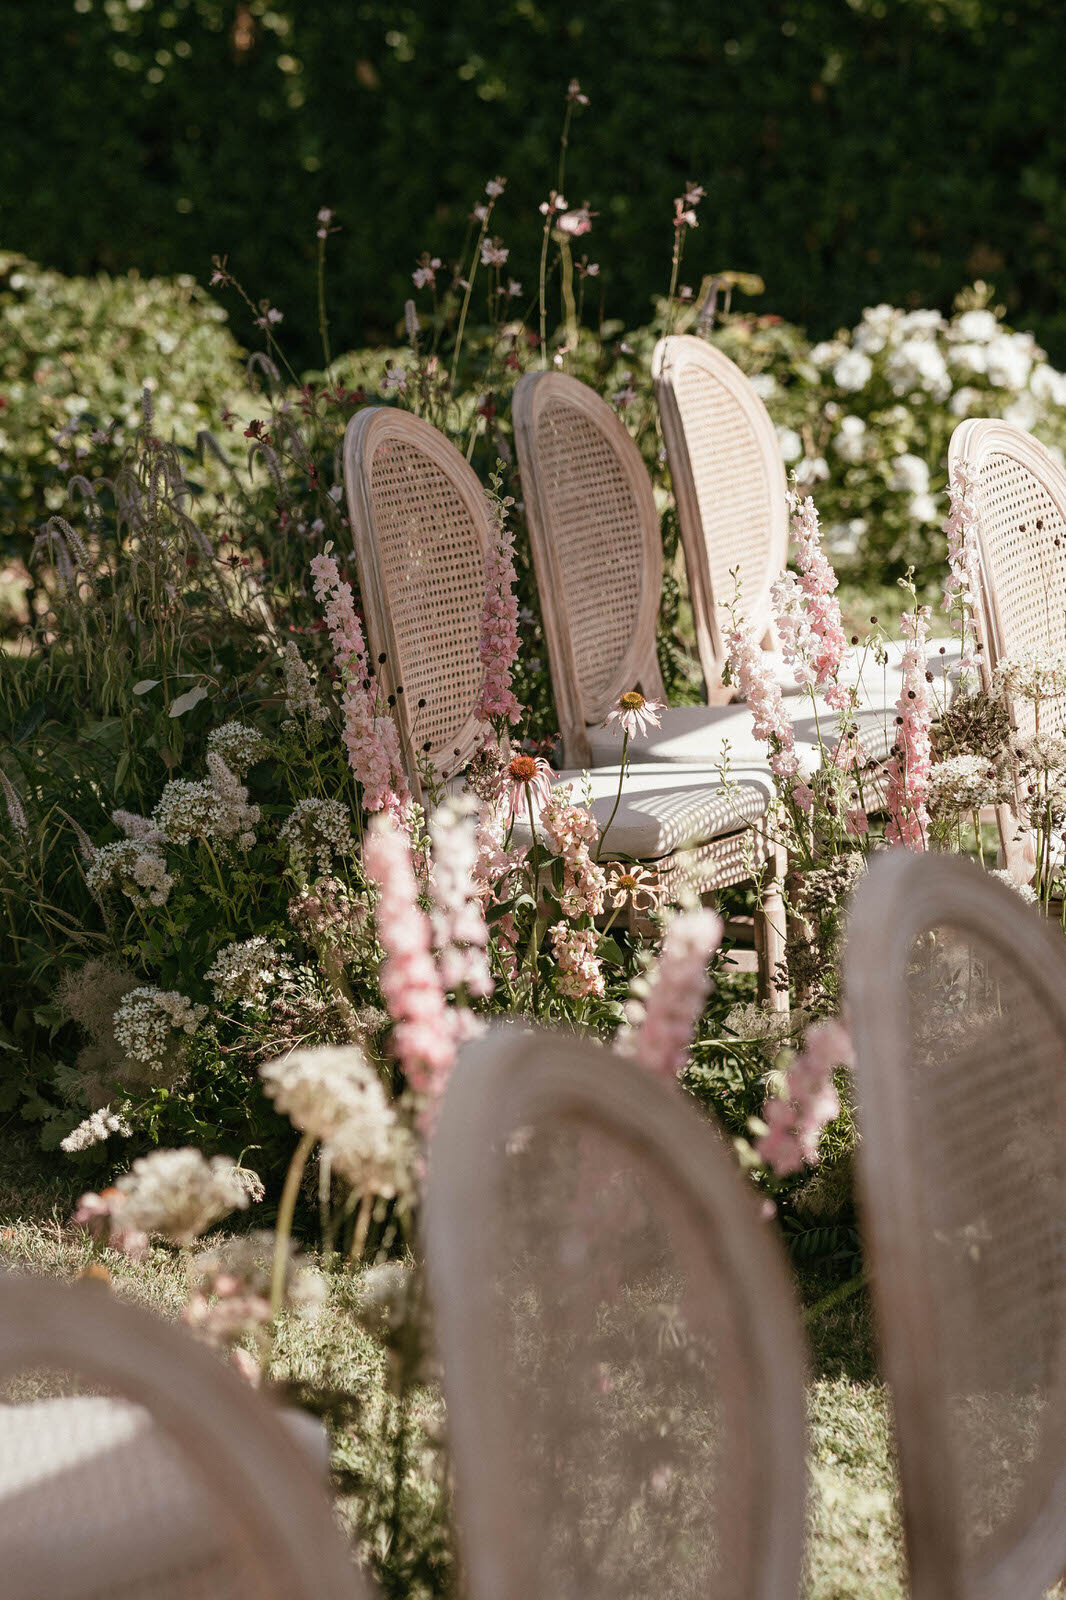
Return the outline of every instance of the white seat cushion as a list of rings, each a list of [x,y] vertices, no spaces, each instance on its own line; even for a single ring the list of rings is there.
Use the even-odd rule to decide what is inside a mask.
[[[750,711],[743,703],[721,707],[692,706],[668,707],[662,714],[662,726],[630,742],[627,752],[636,776],[645,764],[686,766],[719,772],[726,764],[728,744],[728,764],[731,775],[743,771],[768,773],[768,746],[755,738]],[[791,711],[801,772],[808,777],[822,764],[819,743],[830,749],[835,743],[839,717],[824,704],[816,720],[809,698],[804,702],[797,701]],[[863,747],[869,757],[880,760],[888,753],[894,738],[894,708],[865,708],[858,716]],[[588,727],[593,765],[596,772],[619,764],[623,742],[617,722],[605,727]]]
[[[693,849],[759,820],[765,813],[773,791],[769,773],[742,767],[731,775],[737,780],[727,789],[711,779],[705,767],[690,769],[675,765],[663,770],[644,765],[631,768],[623,788],[621,800],[604,842],[603,859],[624,856],[643,861],[655,861],[678,850]],[[574,769],[554,775],[554,786],[571,783],[575,801],[582,802],[586,783],[591,794],[591,810],[602,831],[610,818],[618,791],[618,769],[596,769],[588,775]],[[512,838],[518,846],[530,844],[529,821],[518,817]]]
[[[223,1533],[184,1467],[180,1454],[142,1406],[105,1397],[71,1397],[0,1407],[0,1587],[7,1600],[74,1600],[119,1595],[154,1600],[158,1597],[229,1594],[234,1571],[220,1556]],[[320,1424],[302,1412],[283,1411],[282,1421],[325,1479],[328,1472],[328,1442]]]

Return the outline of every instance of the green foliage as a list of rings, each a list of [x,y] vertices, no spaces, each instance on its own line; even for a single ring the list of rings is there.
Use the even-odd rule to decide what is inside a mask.
[[[157,393],[156,428],[165,437],[176,435],[190,447],[201,429],[216,427],[222,407],[244,389],[237,344],[225,325],[227,315],[188,275],[165,280],[138,275],[70,277],[42,269],[24,257],[0,251],[0,559],[11,554],[14,534],[67,504],[67,482],[87,454],[89,432],[106,432],[118,448],[140,423],[142,390],[146,386]]]
[[[822,335],[876,301],[944,306],[968,277],[989,276],[1059,360],[1066,355],[1064,150],[1056,71],[1066,44],[1066,12],[1044,0],[772,0],[761,7],[624,0],[503,0],[487,19],[480,0],[439,5],[339,0],[300,6],[281,0],[56,0],[8,8],[0,70],[0,180],[10,244],[66,272],[205,273],[211,253],[229,248],[234,267],[285,312],[304,364],[315,358],[315,317],[300,311],[313,276],[313,216],[322,203],[338,208],[341,299],[335,331],[339,348],[377,340],[396,324],[418,253],[449,245],[489,176],[504,171],[511,181],[499,229],[522,258],[534,255],[541,223],[535,208],[554,182],[560,94],[573,73],[592,102],[575,120],[566,172],[567,191],[599,212],[593,237],[607,312],[638,323],[669,278],[671,198],[692,178],[708,188],[706,219],[682,272],[698,276],[729,263],[763,272],[770,308]]]

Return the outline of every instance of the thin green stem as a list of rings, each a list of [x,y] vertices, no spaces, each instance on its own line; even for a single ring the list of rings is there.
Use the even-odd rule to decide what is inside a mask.
[[[305,1132],[301,1137],[289,1166],[277,1215],[271,1291],[271,1316],[275,1322],[283,1306],[292,1226],[300,1185],[307,1160],[316,1141],[314,1135]]]
[[[605,840],[616,815],[620,803],[627,766],[627,754],[629,738],[628,730],[623,729],[623,742],[621,759],[619,771],[619,782],[614,804],[606,825],[602,831],[598,842],[595,860],[598,865],[601,858]]]

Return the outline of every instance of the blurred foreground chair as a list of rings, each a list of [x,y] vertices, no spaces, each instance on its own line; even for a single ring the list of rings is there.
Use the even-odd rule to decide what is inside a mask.
[[[1034,436],[998,419],[969,419],[955,429],[949,447],[949,470],[963,469],[971,481],[980,559],[980,582],[975,606],[983,684],[988,689],[997,664],[1006,658],[1066,656],[1066,470]],[[1010,871],[1021,881],[1033,876],[1032,845],[1019,822],[1016,808],[1000,807],[998,813],[1003,853]],[[1013,727],[1023,740],[1037,732],[1032,706],[1017,696],[1007,699]],[[1041,712],[1043,733],[1060,733],[1066,720],[1066,695],[1045,702]]]
[[[311,1418],[280,1413],[185,1331],[137,1309],[101,1287],[2,1274],[0,1278],[0,1377],[10,1402],[0,1405],[0,1588],[5,1600],[364,1600],[368,1592],[334,1523],[326,1486],[326,1461],[316,1472],[307,1447],[316,1427]],[[10,1403],[21,1391],[61,1390],[60,1397]]]
[[[714,345],[693,335],[674,335],[659,340],[653,356],[653,373],[690,584],[699,656],[711,704],[729,699],[735,691],[721,681],[726,658],[722,623],[734,592],[733,570],[739,569],[742,609],[764,642],[772,672],[786,695],[801,694],[793,674],[776,647],[770,591],[788,558],[789,532],[786,477],[775,427],[764,403],[746,375]],[[862,699],[872,706],[896,701],[901,689],[901,642],[891,640],[885,667],[854,652]],[[960,657],[957,639],[931,640],[931,661],[938,673],[950,668]]]
[[[856,1052],[856,1090],[860,1132],[857,1159],[864,1232],[885,1370],[893,1395],[913,1600],[1038,1600],[1066,1565],[1066,943],[1011,889],[961,858],[897,851],[878,858],[854,897],[846,956],[846,1000]]]
[[[779,1245],[728,1144],[679,1093],[632,1062],[588,1042],[542,1030],[497,1028],[465,1052],[449,1083],[431,1152],[426,1214],[427,1263],[446,1393],[462,1555],[470,1600],[619,1600],[713,1595],[716,1600],[788,1600],[798,1594],[804,1529],[805,1467],[804,1357],[797,1308]]]
[[[513,415],[526,510],[553,681],[567,761],[599,767],[619,760],[622,739],[617,725],[600,726],[621,693],[638,686],[649,699],[663,694],[655,642],[662,581],[662,545],[652,486],[637,445],[612,408],[591,389],[570,376],[549,372],[523,375],[514,390]],[[766,745],[755,739],[750,711],[742,704],[667,707],[660,727],[631,746],[632,760],[719,767],[727,740],[732,762],[743,767],[766,761]],[[802,769],[808,775],[820,766],[819,725],[809,699],[797,697],[790,707]],[[868,755],[880,760],[890,749],[896,730],[880,705],[859,711],[860,737]],[[769,585],[784,564],[787,534],[782,481],[779,508],[784,520],[761,561],[767,601],[756,627],[767,625]],[[709,677],[704,667],[709,698],[720,699],[721,661]],[[836,728],[836,714],[823,707],[821,730]]]
[[[395,713],[413,794],[421,797],[420,759],[432,768],[442,784],[460,775],[487,735],[474,714],[483,674],[479,652],[487,547],[493,531],[490,515],[477,475],[453,445],[429,424],[395,408],[369,408],[352,417],[345,436],[344,460],[350,519],[370,650],[382,680],[396,700]],[[685,885],[697,894],[709,894],[766,870],[754,931],[761,993],[779,1006],[788,1002],[777,976],[783,959],[785,927],[778,854],[764,827],[773,786],[763,760],[752,751],[750,761],[739,752],[728,788],[704,765],[641,765],[630,773],[609,831],[607,858],[627,857],[653,870],[667,899]],[[590,773],[591,809],[602,830],[611,816],[618,791],[618,765]],[[654,662],[654,616],[659,602],[657,585],[653,602],[642,595],[641,650],[650,632]],[[555,782],[583,787],[580,764],[558,774]],[[605,629],[615,627],[606,597],[600,597]],[[724,713],[740,722],[751,722],[744,707]],[[565,738],[568,714],[562,698],[558,707]],[[556,677],[556,693],[567,693]]]

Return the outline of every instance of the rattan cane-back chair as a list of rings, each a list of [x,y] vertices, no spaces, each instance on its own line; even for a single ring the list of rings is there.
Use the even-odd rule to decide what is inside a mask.
[[[1066,1063],[1066,944],[1015,892],[964,859],[899,851],[878,859],[854,898],[846,957],[846,995],[856,1054],[856,1093],[861,1136],[857,1154],[863,1221],[885,1368],[893,1393],[913,1600],[1013,1600],[1042,1594],[1066,1566]]]
[[[970,419],[960,424],[953,433],[949,451],[950,469],[962,468],[971,480],[980,558],[980,580],[975,607],[983,682],[988,688],[998,661],[1034,654],[1066,656],[1066,471],[1036,438],[1001,420]],[[1007,863],[1018,878],[1032,876],[1031,852],[1013,811],[1000,808],[1000,832]],[[1041,733],[1059,732],[1066,721],[1066,695],[1041,707]],[[1032,706],[1017,698],[1008,702],[1014,726],[1022,739],[1036,732]]]
[[[658,515],[648,474],[633,438],[610,406],[583,383],[562,373],[525,374],[515,388],[513,411],[522,482],[549,657],[568,762],[602,766],[618,761],[621,741],[618,725],[601,726],[620,693],[639,685],[646,696],[662,693],[656,653],[656,627],[662,579],[662,554]],[[766,747],[755,739],[750,712],[743,704],[668,707],[662,714],[662,726],[631,746],[633,761],[670,762],[719,769],[727,742],[732,760],[747,767],[766,763]],[[797,697],[790,709],[802,768],[808,775],[822,763],[819,731],[836,727],[835,714],[823,706],[820,724],[807,697]],[[861,707],[856,717],[867,754],[879,760],[891,747],[895,731],[880,704]]]
[[[785,473],[776,431],[761,398],[738,367],[710,343],[688,334],[660,339],[653,356],[653,374],[689,576],[698,650],[709,696],[728,697],[731,689],[721,684],[725,657],[720,606],[728,606],[734,594],[733,570],[739,569],[743,609],[758,634],[772,641],[771,585],[786,566],[789,536]]]
[[[431,1152],[426,1212],[427,1265],[447,1403],[462,1555],[470,1600],[646,1600],[649,1595],[784,1600],[798,1593],[804,1522],[804,1361],[797,1309],[781,1253],[736,1165],[733,1152],[672,1086],[596,1044],[543,1031],[496,1028],[463,1055],[449,1084]]]
[[[323,1468],[316,1472],[295,1429],[284,1426],[276,1410],[188,1333],[130,1305],[95,1283],[69,1285],[7,1273],[0,1275],[0,1379],[5,1391],[0,1410],[0,1587],[6,1600],[358,1600],[368,1594],[333,1521]]]
[[[786,696],[803,693],[775,643],[770,587],[785,568],[790,534],[786,476],[774,424],[749,378],[715,346],[693,335],[672,335],[658,341],[653,358],[653,374],[689,578],[699,655],[711,703],[727,700],[736,691],[722,682],[726,653],[723,630],[734,593],[734,570],[740,574],[742,610],[767,648],[767,664]],[[902,642],[888,640],[884,665],[858,650],[841,670],[858,683],[862,704],[873,709],[895,702],[902,690]],[[951,637],[930,641],[931,662],[939,676],[955,666],[960,650]]]
[[[479,646],[490,516],[476,474],[454,446],[426,422],[393,408],[374,408],[352,418],[345,438],[345,472],[356,560],[370,650],[393,696],[412,790],[420,795],[419,757],[429,761],[442,779],[459,775],[486,733],[473,714],[482,678]],[[770,865],[754,932],[761,991],[779,1005],[788,1001],[778,977],[785,950],[779,855],[764,826],[772,791],[768,771],[749,744],[738,753],[731,772],[736,781],[725,788],[707,766],[643,764],[632,771],[610,829],[609,853],[639,861],[653,870],[668,897],[685,885],[703,895],[749,879]],[[593,813],[602,828],[615,810],[618,765],[590,772],[587,781]],[[582,770],[576,766],[560,773],[557,781],[583,786]],[[654,611],[645,605],[654,661]],[[558,709],[565,728],[564,699]]]

